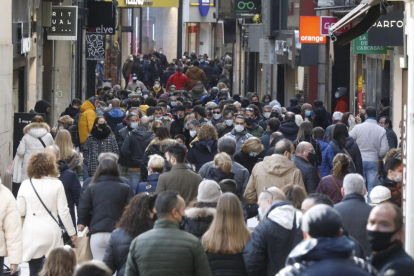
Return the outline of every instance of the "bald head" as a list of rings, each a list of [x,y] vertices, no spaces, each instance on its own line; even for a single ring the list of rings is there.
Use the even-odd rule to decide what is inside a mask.
[[[112,99],[111,102],[112,107],[115,108],[119,108],[120,106],[120,101],[117,99]]]
[[[264,190],[260,195],[259,200],[262,199],[267,200],[271,200],[271,203],[273,203],[281,201],[286,201],[286,197],[282,190],[276,187],[270,187],[272,188],[268,188],[265,192]]]
[[[307,142],[302,142],[300,143],[299,143],[296,149],[296,156],[302,157],[304,159],[309,162],[309,157],[308,159],[309,153],[311,153],[315,154],[315,151],[311,143]]]
[[[141,119],[141,126],[149,127],[148,126],[151,120],[151,118],[146,116],[143,116]]]

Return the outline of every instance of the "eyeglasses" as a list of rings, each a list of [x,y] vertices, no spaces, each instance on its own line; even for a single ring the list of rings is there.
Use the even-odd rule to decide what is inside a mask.
[[[273,194],[270,192],[269,192],[267,187],[264,187],[263,190],[263,192],[265,192],[271,195],[272,199],[273,202]]]
[[[213,112],[213,114],[221,114],[221,112]]]
[[[246,110],[244,111],[252,111],[253,113],[254,109],[255,108],[248,107],[244,109]]]
[[[316,153],[314,149],[310,150],[304,150],[310,153]]]

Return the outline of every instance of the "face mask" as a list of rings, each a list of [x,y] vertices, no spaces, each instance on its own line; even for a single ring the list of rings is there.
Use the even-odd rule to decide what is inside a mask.
[[[155,88],[159,88],[161,86],[159,84],[155,84],[154,86]]]
[[[387,232],[371,231],[367,230],[367,233],[368,241],[372,250],[375,252],[377,252],[385,250],[391,246],[392,244],[391,239],[394,234],[400,230],[397,230],[393,232]]]
[[[163,51],[159,51],[159,54],[163,54]]]
[[[397,182],[401,182],[402,180],[402,173],[397,173],[396,177],[394,177],[394,181]]]
[[[339,94],[335,94],[335,98],[339,98]]]
[[[226,120],[225,122],[227,126],[232,126],[233,124],[233,120],[231,119]]]
[[[141,94],[141,90],[137,90],[136,93],[137,94]]]
[[[147,99],[148,97],[148,95],[146,94],[142,96],[144,97],[142,98]]]
[[[220,114],[213,114],[213,118],[216,120],[220,119],[222,115]]]
[[[269,103],[271,101],[269,99],[265,99],[264,101],[265,103]]]
[[[244,130],[244,126],[242,125],[236,125],[234,128],[236,132],[243,132]]]
[[[306,118],[307,117],[311,116],[311,111],[310,110],[306,110],[305,113]]]
[[[59,126],[58,129],[61,130],[63,129],[63,126]]]
[[[154,117],[154,120],[159,121],[157,120],[162,120],[162,117],[156,118],[158,117]]]
[[[293,154],[294,155],[291,155],[290,159],[293,163],[295,161],[296,157],[297,156]]]
[[[259,206],[258,211],[258,215],[261,222],[264,218],[264,215],[262,210]]]
[[[130,61],[133,61],[135,59],[131,58],[130,57]]]
[[[97,106],[96,111],[99,111],[99,107],[98,108]]]
[[[132,80],[135,81],[137,80],[137,77],[133,77]]]
[[[104,61],[101,61],[101,64],[104,64]]]
[[[184,230],[187,220],[187,217],[184,215],[179,223],[179,226],[181,230]]]
[[[350,126],[352,125],[352,121],[350,119],[348,122],[349,127]]]
[[[191,137],[195,137],[197,135],[197,131],[193,130],[194,131],[189,131]]]
[[[172,106],[176,106],[176,102],[170,102],[171,107]]]
[[[314,153],[309,152],[307,157],[309,161],[311,164],[315,163],[316,158],[316,154]]]
[[[249,117],[250,118],[246,118],[245,121],[248,126],[250,126],[254,124],[254,119]]]
[[[270,117],[273,118],[279,118],[279,116],[280,116],[278,112],[271,112],[271,113]]]
[[[249,156],[254,157],[255,157],[259,154],[255,152],[251,152],[250,151]]]
[[[138,122],[134,123],[131,123],[130,126],[133,130],[134,129],[138,128]]]
[[[105,129],[107,126],[107,124],[105,123],[101,123],[103,124],[98,124],[98,127],[101,129]]]
[[[399,128],[400,134],[402,134],[402,128]]]
[[[143,60],[141,57],[140,59],[141,63]]]
[[[264,112],[263,115],[266,119],[268,119],[272,113],[270,112]]]

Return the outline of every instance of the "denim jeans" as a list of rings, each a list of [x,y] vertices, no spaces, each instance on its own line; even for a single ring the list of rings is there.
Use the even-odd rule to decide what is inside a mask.
[[[373,186],[375,179],[378,174],[378,167],[376,162],[367,161],[363,161],[363,171],[367,184],[367,189],[369,194],[373,188]]]
[[[130,185],[134,194],[135,194],[137,187],[140,182],[141,178],[141,172],[137,172],[129,171],[130,179]]]

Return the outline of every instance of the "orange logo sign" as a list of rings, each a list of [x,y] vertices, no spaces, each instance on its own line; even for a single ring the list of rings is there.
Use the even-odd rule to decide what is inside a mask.
[[[326,37],[320,34],[320,17],[316,16],[301,16],[300,19],[300,30],[299,28],[300,43],[325,43],[326,41]]]

